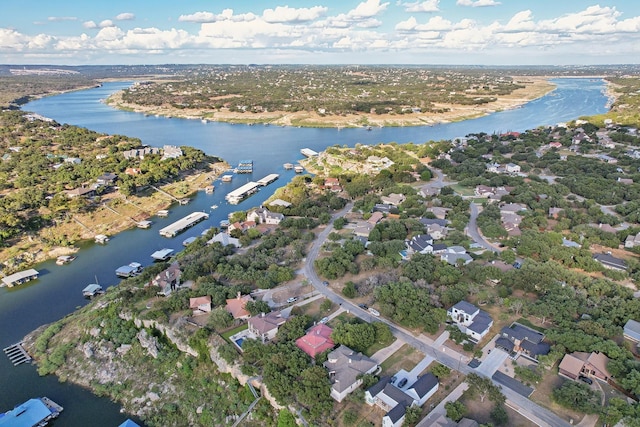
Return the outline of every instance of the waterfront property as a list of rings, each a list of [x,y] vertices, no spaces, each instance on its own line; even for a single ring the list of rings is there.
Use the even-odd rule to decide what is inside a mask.
[[[311,157],[318,156],[318,153],[315,151],[308,148],[304,148],[300,150],[301,154],[305,156],[306,157]]]
[[[99,234],[94,237],[96,243],[103,244],[104,244],[109,241],[109,237],[103,234]]]
[[[183,231],[204,220],[209,218],[209,214],[202,212],[194,212],[181,219],[161,229],[159,232],[160,235],[170,238],[175,236]]]
[[[225,198],[228,202],[232,204],[236,204],[243,200],[246,197],[257,192],[260,185],[256,182],[248,182],[242,186],[228,193]]]
[[[37,270],[33,269],[30,269],[12,274],[3,278],[2,277],[2,282],[3,286],[11,287],[25,283],[38,278],[39,274]]]
[[[136,226],[139,228],[143,229],[147,229],[151,227],[152,223],[152,221],[146,220],[142,220],[144,221],[137,222]]]
[[[50,420],[58,417],[64,408],[46,397],[41,398],[33,398],[17,406],[13,409],[0,415],[0,427],[23,427],[46,426]]]

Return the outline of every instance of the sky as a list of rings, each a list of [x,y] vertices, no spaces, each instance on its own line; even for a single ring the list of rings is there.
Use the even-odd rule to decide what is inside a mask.
[[[0,12],[0,64],[106,65],[127,64],[363,64],[486,65],[567,65],[632,64],[640,62],[640,0],[597,1],[581,0],[255,0],[34,0],[27,1],[4,0]]]

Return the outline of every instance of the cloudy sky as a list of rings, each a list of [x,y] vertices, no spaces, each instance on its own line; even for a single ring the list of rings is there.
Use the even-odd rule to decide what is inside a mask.
[[[511,65],[619,64],[640,62],[640,0],[601,1],[595,0],[312,0],[185,0],[31,0],[27,2],[3,0],[0,15],[0,64],[58,64],[62,65],[198,63],[227,64],[265,63],[280,64],[466,64]]]

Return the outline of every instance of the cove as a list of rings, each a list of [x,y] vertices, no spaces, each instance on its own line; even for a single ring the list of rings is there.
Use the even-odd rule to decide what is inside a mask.
[[[67,266],[56,266],[53,261],[35,266],[42,274],[39,280],[12,289],[0,288],[0,347],[5,347],[18,341],[26,334],[41,325],[58,320],[86,303],[81,294],[82,289],[97,278],[104,287],[117,284],[116,267],[136,261],[149,266],[151,253],[164,247],[180,250],[183,239],[198,235],[208,227],[215,226],[231,212],[256,206],[269,197],[275,189],[287,183],[295,174],[282,168],[284,163],[294,163],[301,158],[300,149],[307,147],[319,152],[332,145],[423,142],[460,137],[470,133],[519,131],[571,120],[581,116],[604,113],[607,100],[603,92],[605,85],[601,79],[555,79],[557,89],[549,94],[518,108],[467,121],[423,127],[373,128],[370,132],[363,129],[315,129],[256,125],[252,126],[146,116],[114,109],[102,102],[113,92],[129,86],[129,82],[109,82],[101,87],[43,98],[23,106],[23,110],[32,111],[60,122],[89,128],[101,132],[139,137],[146,145],[161,146],[166,144],[191,146],[222,158],[234,166],[240,159],[253,159],[255,172],[249,176],[237,175],[230,184],[216,182],[216,191],[210,195],[201,192],[187,206],[172,206],[169,219],[152,218],[154,225],[150,230],[132,229],[116,235],[104,246],[87,243],[79,251],[77,260]],[[61,383],[53,376],[39,377],[33,366],[23,365],[14,368],[4,355],[0,355],[0,377],[4,386],[0,388],[0,410],[5,411],[31,397],[48,396],[66,408],[57,423],[68,427],[95,425],[96,417],[100,417],[100,425],[116,426],[126,418],[118,405],[74,385]],[[271,173],[281,174],[279,179],[236,206],[226,205],[224,194],[251,180],[257,180]],[[210,218],[175,238],[169,240],[158,235],[160,228],[196,210],[209,212]],[[221,206],[213,212],[209,209],[214,203]]]

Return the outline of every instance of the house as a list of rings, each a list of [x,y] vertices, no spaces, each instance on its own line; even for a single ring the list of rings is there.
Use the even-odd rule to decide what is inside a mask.
[[[633,179],[629,178],[624,178],[618,177],[617,180],[617,182],[622,183],[620,184],[630,185],[634,183]]]
[[[423,254],[432,253],[432,249],[433,239],[429,234],[419,234],[421,235],[414,236],[411,240],[407,242],[407,247],[409,252],[416,253],[421,253]]]
[[[575,242],[574,242],[563,237],[562,240],[562,246],[566,247],[575,248],[581,248],[581,246],[579,243]]]
[[[475,187],[474,193],[476,197],[485,197],[487,198],[493,195],[494,195],[494,189],[491,187],[484,185],[479,185]]]
[[[617,159],[607,155],[603,154],[599,154],[598,156],[597,154],[597,158],[602,161],[609,164],[617,164],[618,160]]]
[[[449,223],[447,220],[443,219],[439,219],[435,218],[436,219],[428,218],[420,218],[419,220],[425,227],[429,227],[431,225],[438,225],[442,227],[444,227]]]
[[[448,234],[449,228],[442,226],[438,224],[431,224],[426,227],[428,235],[431,235],[434,240],[438,240],[446,238],[447,234]]]
[[[551,207],[548,210],[548,216],[551,218],[556,219],[558,218],[560,213],[564,212],[564,210],[563,208]]]
[[[310,328],[306,335],[301,337],[296,340],[296,346],[313,358],[317,355],[334,347],[335,344],[330,337],[332,332],[332,329],[324,324],[320,323]]]
[[[495,344],[496,348],[500,348],[517,357],[519,354],[535,361],[538,356],[548,354],[550,350],[550,344],[543,342],[544,335],[541,333],[518,323],[513,323],[511,326],[502,328],[500,335]]]
[[[194,298],[190,298],[189,302],[189,306],[193,311],[193,315],[203,314],[211,311],[211,296],[207,295],[207,296],[198,297]]]
[[[576,352],[565,355],[559,365],[559,374],[576,381],[581,376],[592,377],[606,382],[612,376],[607,369],[608,359],[603,353],[595,352],[588,353],[584,352]]]
[[[324,188],[329,190],[333,192],[339,192],[343,191],[338,178],[333,178],[329,177],[331,178],[326,178],[324,182]]]
[[[457,422],[451,420],[444,415],[445,414],[440,414],[438,417],[432,420],[428,418],[424,418],[421,422],[417,424],[417,427],[480,427],[477,421],[467,418],[463,418]]]
[[[392,213],[391,212],[392,208],[396,210],[397,212],[397,210],[393,205],[389,204],[379,203],[381,204],[375,204],[372,210],[372,212],[380,212],[386,214]]]
[[[371,406],[375,405],[388,412],[383,416],[382,427],[398,427],[403,424],[406,412],[406,408],[412,405],[422,406],[438,389],[439,385],[437,378],[433,374],[429,373],[417,379],[405,392],[392,383],[390,377],[385,377],[369,389],[365,391],[365,402]]]
[[[239,239],[231,237],[226,232],[220,232],[207,242],[207,246],[217,242],[221,243],[224,246],[232,245],[238,249],[241,245]]]
[[[125,169],[125,174],[130,176],[134,176],[139,174],[142,172],[140,168],[137,168],[129,167]]]
[[[94,197],[95,195],[95,189],[91,188],[80,187],[75,189],[65,191],[65,194],[70,198],[81,197]]]
[[[627,269],[627,264],[624,260],[617,258],[613,256],[609,253],[601,253],[599,254],[594,254],[592,258],[599,262],[606,268],[615,270],[626,271]]]
[[[624,337],[633,341],[640,343],[640,322],[630,319],[629,319],[624,326],[624,334],[623,332]]]
[[[163,149],[163,153],[162,160],[177,158],[183,155],[182,149],[178,147],[173,145],[164,145]]]
[[[625,248],[632,248],[636,246],[640,246],[640,231],[639,233],[634,236],[635,235],[630,235],[625,239],[625,243],[624,244]]]
[[[161,289],[158,293],[158,295],[166,296],[170,295],[172,291],[176,290],[180,283],[181,275],[181,271],[177,262],[174,262],[165,270],[156,276],[149,282],[149,286],[156,286]]]
[[[369,235],[371,230],[373,229],[373,225],[365,221],[360,221],[356,223],[356,224],[353,231],[354,235],[358,237],[367,237],[367,239]]]
[[[238,221],[233,223],[229,225],[227,229],[227,233],[230,234],[235,230],[239,230],[242,233],[246,232],[248,229],[255,228],[256,226],[256,222],[247,220],[247,221],[238,222]]]
[[[406,199],[405,195],[396,193],[392,193],[387,196],[381,196],[381,201],[385,204],[389,204],[394,206],[398,206],[403,203]]]
[[[156,147],[142,147],[130,150],[124,151],[123,150],[122,154],[125,159],[132,159],[137,158],[144,159],[145,156],[149,155],[160,154],[160,149]]]
[[[66,163],[75,164],[81,164],[82,162],[83,161],[79,158],[73,157],[68,157],[64,159],[65,164]]]
[[[508,173],[520,173],[521,171],[521,167],[518,165],[513,163],[509,163],[505,165],[505,171]]]
[[[437,219],[445,219],[447,213],[449,209],[440,207],[433,207],[426,209],[431,212],[432,212]]]
[[[374,226],[381,220],[385,217],[384,216],[382,212],[376,211],[377,212],[373,212],[367,221],[370,224]]]
[[[265,208],[261,207],[251,211],[247,216],[247,220],[262,224],[273,225],[278,225],[284,219],[284,215],[280,213],[271,212]]]
[[[507,203],[509,204],[504,204],[500,206],[500,213],[503,214],[517,214],[517,213],[522,211],[526,211],[527,209],[526,205],[519,203]]]
[[[441,189],[439,188],[433,187],[429,185],[424,185],[418,193],[421,197],[431,197],[440,194]]]
[[[459,261],[466,265],[473,261],[473,259],[470,255],[466,253],[466,249],[461,246],[452,246],[447,248],[440,255],[441,260],[448,263],[452,265],[458,265]]]
[[[242,296],[240,292],[238,292],[236,298],[228,299],[226,301],[226,310],[231,313],[234,319],[247,319],[251,317],[251,314],[246,309],[246,305],[248,301],[253,301],[252,297],[249,295]]]
[[[276,199],[268,203],[268,205],[273,206],[277,206],[286,208],[291,206],[291,203],[288,202],[281,199]]]
[[[282,316],[280,311],[274,311],[276,312],[263,313],[259,316],[251,317],[248,321],[248,330],[264,343],[272,339],[276,336],[279,326],[283,325],[287,320]]]
[[[117,177],[117,175],[113,173],[104,173],[96,179],[96,183],[104,186],[113,185],[114,182]]]
[[[480,341],[489,331],[493,324],[493,320],[488,313],[463,300],[457,303],[447,311],[447,315],[461,331],[469,336],[473,340],[476,342]]]
[[[356,352],[348,347],[341,345],[339,347],[328,354],[327,360],[323,365],[329,372],[331,383],[331,397],[340,402],[350,393],[362,384],[362,375],[371,374],[376,371],[379,367],[375,361],[360,353]]]

